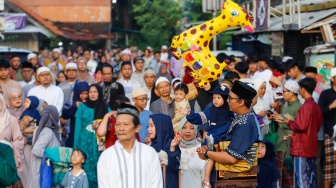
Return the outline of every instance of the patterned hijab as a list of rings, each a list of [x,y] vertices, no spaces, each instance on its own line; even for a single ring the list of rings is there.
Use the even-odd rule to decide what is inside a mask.
[[[6,102],[2,94],[0,94],[0,100],[2,101],[2,105],[1,108],[2,106],[0,113],[0,120],[1,118],[0,125],[0,135],[2,132],[5,128],[5,127],[9,125],[10,121],[10,116],[11,116],[7,108],[6,107]]]

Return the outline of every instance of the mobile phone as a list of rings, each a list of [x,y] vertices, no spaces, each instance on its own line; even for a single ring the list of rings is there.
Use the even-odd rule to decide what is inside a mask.
[[[267,110],[267,116],[272,116],[270,115],[274,114],[274,112],[270,110]]]

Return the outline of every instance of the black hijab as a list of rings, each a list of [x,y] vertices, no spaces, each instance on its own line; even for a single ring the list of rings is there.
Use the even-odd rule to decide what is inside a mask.
[[[103,119],[104,115],[108,113],[108,105],[104,102],[103,97],[102,87],[97,84],[92,84],[89,89],[90,91],[91,87],[95,87],[97,89],[98,93],[98,99],[96,101],[92,101],[89,97],[84,104],[90,108],[94,108],[94,119]]]
[[[258,158],[259,173],[257,174],[257,178],[258,184],[257,188],[267,188],[271,187],[272,183],[279,179],[280,178],[280,174],[278,169],[276,165],[276,161],[275,157],[274,146],[271,142],[267,140],[260,141],[265,144],[266,149],[265,156],[262,158]]]

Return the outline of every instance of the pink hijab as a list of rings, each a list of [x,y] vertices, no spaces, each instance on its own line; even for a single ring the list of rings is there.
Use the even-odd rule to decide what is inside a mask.
[[[1,118],[0,125],[0,133],[2,133],[2,132],[5,128],[6,127],[9,125],[10,121],[10,114],[7,108],[6,107],[6,102],[2,94],[0,94],[0,99],[2,103],[0,113],[0,120]]]

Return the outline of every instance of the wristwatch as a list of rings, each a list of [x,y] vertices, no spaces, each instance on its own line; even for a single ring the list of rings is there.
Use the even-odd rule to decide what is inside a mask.
[[[204,154],[205,159],[209,159],[208,154],[207,154],[209,150],[206,150]]]

